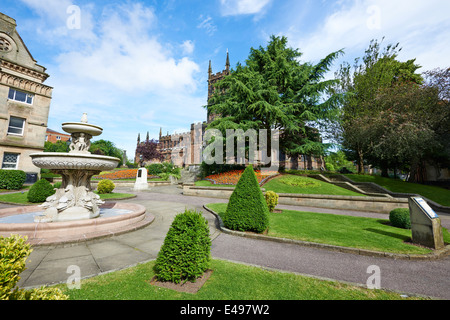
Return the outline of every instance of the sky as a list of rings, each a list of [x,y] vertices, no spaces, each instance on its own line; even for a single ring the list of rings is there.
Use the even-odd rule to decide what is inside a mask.
[[[89,123],[101,126],[104,132],[93,140],[103,139],[113,141],[118,148],[125,149],[129,158],[133,158],[138,134],[144,139],[148,131],[151,139],[158,139],[161,127],[163,134],[188,132],[192,123],[204,122],[206,117],[208,63],[211,59],[213,74],[225,68],[226,54],[228,50],[232,69],[238,62],[244,64],[251,48],[266,47],[271,35],[287,37],[289,46],[302,52],[301,62],[317,63],[330,53],[343,49],[345,54],[335,61],[327,77],[331,77],[343,62],[353,63],[355,57],[362,57],[371,40],[383,41],[383,45],[399,43],[401,50],[398,59],[402,61],[413,59],[422,67],[419,72],[450,66],[448,55],[450,51],[450,1],[446,0],[191,0],[138,1],[119,0],[1,0],[0,11],[16,20],[17,30],[37,63],[45,67],[50,76],[44,83],[54,88],[47,127],[62,132],[61,123],[81,120],[82,113],[87,112]]]

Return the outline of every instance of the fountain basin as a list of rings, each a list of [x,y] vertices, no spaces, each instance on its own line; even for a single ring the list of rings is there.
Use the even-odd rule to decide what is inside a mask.
[[[67,122],[62,124],[62,128],[65,132],[70,133],[86,133],[92,136],[97,136],[101,134],[103,130],[101,127],[94,125],[86,123],[80,122]]]
[[[116,235],[136,230],[144,227],[153,222],[154,216],[147,214],[144,206],[137,204],[114,202],[108,202],[101,206],[101,211],[106,208],[105,213],[109,210],[119,210],[123,213],[113,214],[101,214],[96,218],[71,221],[53,222],[8,223],[0,223],[0,236],[8,237],[13,234],[17,234],[28,237],[28,242],[34,245],[41,245],[60,244],[80,242],[103,237]],[[17,207],[0,210],[0,218],[21,214],[36,213],[42,212],[42,208],[38,206],[27,206],[25,207]]]
[[[40,168],[49,169],[72,169],[83,170],[106,171],[116,168],[120,160],[118,158],[100,155],[90,154],[65,153],[55,152],[45,152],[43,153],[36,153],[30,154],[30,156],[34,165]]]

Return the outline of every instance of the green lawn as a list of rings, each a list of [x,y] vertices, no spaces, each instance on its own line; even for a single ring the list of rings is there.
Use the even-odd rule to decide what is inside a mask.
[[[235,186],[236,185],[219,184],[213,184],[211,181],[207,180],[200,180],[195,182],[195,186],[199,186],[214,187],[229,187],[234,188]]]
[[[11,203],[27,205],[37,205],[37,203],[32,203],[28,201],[27,196],[28,192],[26,190],[25,192],[21,192],[4,194],[0,194],[0,202],[4,202]],[[121,193],[112,193],[108,194],[100,194],[100,198],[104,200],[111,199],[127,198],[135,196],[133,195],[135,194]]]
[[[363,194],[357,193],[316,179],[302,176],[290,175],[282,175],[275,178],[263,185],[263,188],[267,191],[273,191],[277,193],[285,193],[308,194],[340,195],[351,196],[364,196]]]
[[[152,285],[149,283],[154,275],[152,269],[154,261],[118,271],[82,280],[79,289],[68,290],[66,285],[57,286],[72,300],[364,300],[368,299],[381,300],[404,300],[398,293],[368,289],[332,281],[326,281],[293,274],[264,270],[260,268],[218,260],[212,260],[211,267],[213,274],[197,293],[184,293]],[[407,299],[420,299],[411,297]]]
[[[319,213],[284,210],[282,213],[270,213],[269,218],[269,236],[284,238],[356,248],[385,252],[408,254],[423,254],[430,253],[431,250],[406,243],[411,237],[411,231],[404,229],[394,227],[389,225],[389,220],[381,219],[347,216]],[[226,211],[227,203],[207,204],[206,206],[221,215]],[[445,243],[450,243],[450,235],[445,228],[443,230]]]
[[[419,194],[442,205],[446,206],[450,206],[450,190],[439,187],[406,182],[398,179],[387,178],[376,175],[368,175],[348,174],[344,175],[356,182],[372,182],[377,184],[393,192],[406,193],[412,193]]]

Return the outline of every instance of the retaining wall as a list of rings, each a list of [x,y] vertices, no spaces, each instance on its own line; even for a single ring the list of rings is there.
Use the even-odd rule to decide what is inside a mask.
[[[388,198],[374,197],[352,196],[322,195],[298,194],[289,194],[279,193],[279,204],[316,207],[322,208],[351,210],[372,212],[387,213],[396,208],[408,208],[408,199],[402,198]],[[183,195],[228,199],[231,195],[234,189],[230,187],[199,187],[191,185],[183,185]],[[263,193],[266,190],[262,189]]]

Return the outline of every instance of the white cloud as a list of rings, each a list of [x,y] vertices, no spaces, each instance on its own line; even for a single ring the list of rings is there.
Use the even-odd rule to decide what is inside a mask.
[[[183,42],[181,46],[182,49],[184,54],[191,54],[193,53],[195,48],[195,44],[191,40],[187,40]]]
[[[221,8],[223,16],[234,15],[255,14],[259,13],[268,5],[271,0],[221,0]]]
[[[300,25],[293,25],[287,33],[288,38],[292,46],[298,48],[304,53],[303,60],[310,61],[317,61],[332,52],[344,48],[346,53],[345,61],[353,62],[353,58],[349,61],[349,55],[362,56],[371,39],[380,39],[386,36],[385,43],[399,43],[403,49],[399,57],[403,59],[409,59],[417,57],[417,63],[423,66],[423,71],[448,63],[446,57],[441,52],[450,52],[450,44],[447,40],[450,35],[450,21],[447,14],[450,9],[450,2],[435,0],[426,1],[416,0],[370,0],[358,1],[342,1],[340,7],[326,18],[314,32],[305,35]]]
[[[200,15],[198,19],[201,21],[197,26],[197,28],[202,29],[204,29],[207,34],[211,36],[217,31],[217,27],[216,26],[213,22],[212,18],[210,16],[206,16]]]
[[[186,126],[187,131],[191,122],[199,121],[207,117],[202,107],[206,94],[197,92],[199,66],[189,56],[195,48],[194,42],[190,40],[182,41],[177,47],[159,36],[158,21],[153,9],[139,3],[128,2],[123,5],[111,4],[100,8],[88,5],[81,7],[81,30],[69,30],[66,25],[66,10],[73,2],[66,0],[22,0],[39,14],[39,18],[32,18],[27,21],[28,26],[37,24],[39,37],[53,46],[54,50],[49,60],[53,62],[45,65],[50,76],[46,83],[54,87],[49,119],[49,127],[60,131],[62,122],[79,120],[83,112],[88,112],[89,122],[103,127],[103,134],[98,138],[113,141],[118,147],[126,149],[129,156],[134,154],[137,133],[149,131],[156,138],[161,126],[167,131]],[[89,36],[82,37],[77,33],[88,32]],[[54,12],[50,9],[53,3]]]
[[[20,0],[36,12],[41,19],[38,21],[33,20],[29,26],[24,26],[35,30],[39,34],[39,38],[44,42],[61,46],[61,48],[65,48],[67,43],[70,43],[69,39],[88,41],[95,41],[96,37],[93,30],[95,24],[91,12],[93,5],[89,4],[79,7],[71,0]],[[62,37],[66,37],[66,42],[59,41]],[[76,28],[73,28],[73,22],[76,22]],[[75,7],[76,11],[73,10]]]

